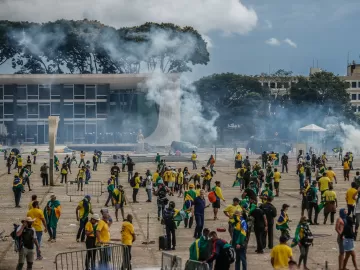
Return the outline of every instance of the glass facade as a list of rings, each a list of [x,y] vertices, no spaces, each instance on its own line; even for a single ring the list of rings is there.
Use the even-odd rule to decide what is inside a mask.
[[[60,117],[57,139],[59,143],[118,143],[125,142],[123,133],[129,133],[134,137],[131,142],[136,140],[134,134],[139,129],[148,130],[142,126],[136,125],[139,121],[148,125],[153,124],[152,131],[155,127],[157,122],[145,120],[156,111],[155,105],[147,106],[145,99],[145,93],[132,89],[122,89],[110,90],[110,84],[30,84],[24,85],[10,84],[4,85],[0,84],[0,124],[5,123],[9,136],[15,137],[18,142],[27,142],[41,144],[48,143],[48,117],[51,115]],[[139,115],[140,110],[146,119]],[[132,121],[135,125],[128,125]]]

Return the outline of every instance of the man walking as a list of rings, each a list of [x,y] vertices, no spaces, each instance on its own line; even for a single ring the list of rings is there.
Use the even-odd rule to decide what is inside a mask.
[[[263,233],[263,239],[262,241],[264,249],[266,246],[266,238],[268,238],[268,248],[271,249],[273,248],[273,232],[274,222],[274,218],[277,217],[277,211],[273,204],[272,205],[273,197],[268,197],[267,202],[264,204],[260,205],[260,209],[262,209],[265,214],[267,222],[268,230]]]
[[[100,218],[98,214],[93,214],[90,220],[86,223],[85,228],[86,240],[85,245],[86,243],[86,249],[95,249],[96,247],[96,240],[95,233],[97,225],[100,220]],[[86,252],[85,267],[86,269],[95,269],[96,251],[97,250],[91,250]],[[90,267],[91,264],[91,268]]]
[[[56,234],[57,226],[61,213],[61,206],[59,201],[57,200],[55,195],[51,195],[50,199],[44,209],[44,216],[46,221],[47,227],[48,232],[50,237],[48,241],[55,242],[56,242]]]
[[[195,152],[196,151],[192,151],[191,159],[193,167],[193,170],[197,170],[196,159],[197,161],[197,156]]]
[[[90,213],[93,214],[91,203],[91,199],[90,195],[86,195],[83,200],[80,201],[76,209],[76,215],[77,221],[79,221],[80,222],[79,227],[77,234],[76,241],[79,242],[84,242],[85,240],[85,226],[88,221],[88,216]]]
[[[257,249],[254,251],[259,254],[261,254],[265,252],[263,250],[264,246],[263,241],[265,232],[266,232],[268,228],[267,219],[265,213],[258,207],[252,211],[250,215],[254,218],[254,230],[256,238],[257,245]]]
[[[205,192],[204,190],[200,190],[200,196],[196,197],[194,201],[194,213],[196,224],[195,230],[194,233],[194,238],[197,239],[201,237],[201,233],[203,229],[204,225],[204,214],[205,208],[209,207],[209,205],[206,205],[205,196]]]
[[[85,152],[83,151],[81,151],[80,156],[80,162],[78,166],[79,169],[82,165],[85,166],[86,166],[84,158],[85,158]]]
[[[35,229],[37,241],[38,241],[38,246],[36,250],[37,260],[42,260],[42,257],[40,251],[41,242],[43,234],[42,224],[44,227],[44,231],[46,234],[47,230],[47,226],[44,215],[43,211],[39,208],[39,202],[35,200],[32,204],[32,209],[27,212],[27,217],[29,217],[33,219],[34,220],[33,227]]]
[[[233,200],[233,203],[227,206],[223,211],[225,215],[229,218],[228,223],[228,230],[231,238],[233,236],[234,226],[234,219],[233,217],[236,211],[242,211],[242,209],[240,205],[239,206],[240,201],[236,196]]]
[[[309,209],[308,210],[308,217],[310,224],[318,225],[317,218],[318,220],[318,198],[316,184],[317,186],[317,181],[314,180],[306,195]],[[312,216],[313,210],[315,214],[314,221],[313,223],[312,221]]]
[[[43,186],[48,186],[48,173],[49,165],[48,167],[46,161],[41,167],[40,169],[41,175]]]
[[[286,169],[286,173],[288,173],[288,156],[286,154],[285,152],[281,158],[282,169],[282,173],[284,173],[284,168]]]
[[[116,162],[114,162],[114,164],[111,168],[111,175],[114,175],[115,177],[115,186],[117,187],[119,184],[118,177],[119,179],[120,170],[119,165],[118,167]]]
[[[21,178],[19,176],[17,172],[14,176],[13,185],[12,189],[13,189],[15,201],[15,206],[16,208],[20,208],[20,205],[21,195],[24,189],[23,182]]]
[[[133,224],[132,225],[133,217],[131,214],[128,214],[122,225],[121,234],[121,238],[122,244],[126,246],[128,249],[129,256],[130,262],[132,257],[131,254],[131,250],[133,242],[136,240],[136,237]]]
[[[130,180],[133,176],[133,172],[135,164],[130,157],[127,163],[126,163],[128,170],[128,182],[130,182]]]

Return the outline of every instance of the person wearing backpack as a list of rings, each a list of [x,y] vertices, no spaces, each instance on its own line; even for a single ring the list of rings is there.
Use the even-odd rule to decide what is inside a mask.
[[[311,187],[309,189],[306,194],[306,196],[308,204],[308,219],[311,225],[314,224],[314,225],[318,225],[317,218],[318,220],[318,198],[316,184],[317,186],[317,181],[314,180],[312,183]],[[312,222],[312,213],[314,209],[315,216],[314,218],[314,222]]]
[[[17,226],[16,231],[16,240],[18,244],[19,258],[16,270],[22,270],[26,259],[27,265],[27,269],[32,269],[32,264],[33,266],[35,252],[34,247],[36,247],[41,255],[40,247],[38,243],[35,229],[32,226],[35,220],[30,217],[26,217],[22,222],[22,226]]]
[[[174,220],[174,216],[175,216],[177,211],[175,208],[175,202],[171,201],[168,207],[164,210],[163,215],[163,222],[165,226],[166,231],[167,243],[167,250],[175,250],[176,244],[176,233],[175,235],[176,225]]]
[[[300,268],[300,266],[303,260],[305,270],[309,270],[309,268],[307,268],[307,261],[309,249],[310,246],[313,245],[313,235],[309,227],[306,216],[302,216],[298,225],[296,229],[295,236],[292,242],[291,247],[296,247],[294,246],[298,245],[300,249],[300,255],[299,259],[298,268]]]
[[[235,261],[235,254],[233,247],[229,244],[225,240],[218,238],[217,234],[215,231],[211,231],[209,235],[212,241],[212,254],[208,260],[207,261],[208,264],[213,262],[215,259],[215,263],[214,270],[228,270],[230,269],[230,265]]]
[[[155,192],[154,190],[154,195],[157,196],[158,215],[158,221],[160,221],[160,219],[163,215],[164,209],[165,211],[165,207],[168,203],[168,200],[166,196],[167,194],[167,189],[165,185],[164,184],[162,179],[161,179],[157,182],[158,186],[158,188]]]

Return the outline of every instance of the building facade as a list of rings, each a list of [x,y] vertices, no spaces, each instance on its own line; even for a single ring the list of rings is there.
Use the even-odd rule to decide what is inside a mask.
[[[349,87],[347,90],[350,96],[351,102],[352,107],[354,112],[360,113],[360,64],[353,63],[347,66],[347,76],[342,76],[343,80],[347,81],[349,85]]]
[[[83,74],[79,75],[65,74],[47,75],[49,74],[29,75],[0,75],[0,124],[5,124],[8,135],[20,142],[43,144],[48,143],[48,115],[59,116],[60,120],[57,137],[57,141],[61,143],[131,143],[136,142],[136,135],[139,129],[143,130],[145,137],[154,133],[158,126],[159,106],[146,98],[147,89],[142,86],[150,75],[144,74]],[[179,75],[173,74],[170,79],[177,80]]]

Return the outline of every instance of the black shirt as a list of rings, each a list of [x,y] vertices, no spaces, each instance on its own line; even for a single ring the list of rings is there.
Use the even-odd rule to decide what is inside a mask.
[[[128,171],[133,171],[133,170],[135,163],[131,162],[128,162],[127,164],[128,168]]]
[[[114,165],[111,169],[111,173],[115,175],[117,177],[120,171],[120,168],[119,167]]]
[[[265,227],[264,215],[265,215],[263,210],[259,208],[256,208],[256,209],[252,211],[251,215],[254,219],[254,228],[257,229],[264,229]]]
[[[261,211],[262,209],[266,217],[268,224],[272,224],[274,223],[274,219],[277,215],[277,209],[270,203],[265,203],[267,204],[262,204],[260,207]]]
[[[343,230],[343,234],[344,238],[350,239],[354,239],[355,233],[354,235],[353,224],[354,223],[352,218],[351,217],[347,217],[346,220],[345,225]]]

